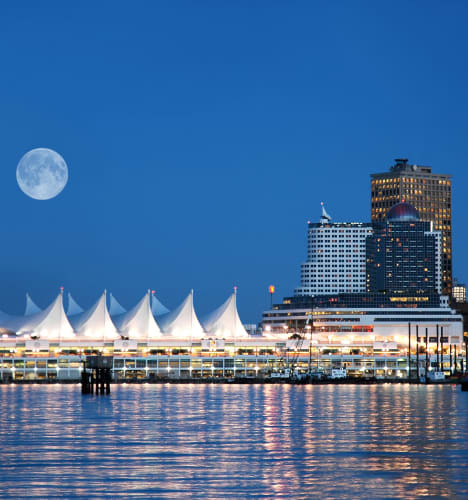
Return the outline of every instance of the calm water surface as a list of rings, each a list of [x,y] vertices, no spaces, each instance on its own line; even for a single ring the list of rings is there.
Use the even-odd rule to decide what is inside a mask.
[[[0,386],[0,498],[226,498],[413,498],[421,496],[432,498],[468,498],[468,394],[455,387],[391,385],[371,386],[205,385],[171,385],[113,386],[111,397],[82,396],[79,386],[48,386]]]

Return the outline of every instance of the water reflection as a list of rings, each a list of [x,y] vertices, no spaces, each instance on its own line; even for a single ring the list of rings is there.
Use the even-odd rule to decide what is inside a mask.
[[[420,496],[459,498],[468,496],[468,485],[465,473],[468,463],[468,397],[454,387],[392,385],[372,386],[194,385],[130,385],[113,387],[111,397],[82,397],[79,386],[0,386],[0,498],[86,497],[193,498],[249,497],[270,498],[326,498],[414,498]]]

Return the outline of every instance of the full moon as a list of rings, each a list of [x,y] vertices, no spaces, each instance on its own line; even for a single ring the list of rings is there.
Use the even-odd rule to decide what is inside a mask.
[[[64,160],[61,155],[54,151],[46,148],[37,148],[26,153],[21,159],[18,164],[16,172],[17,181],[20,188],[25,194],[34,199],[39,200],[48,200],[58,195],[64,188],[68,180],[68,169]]]

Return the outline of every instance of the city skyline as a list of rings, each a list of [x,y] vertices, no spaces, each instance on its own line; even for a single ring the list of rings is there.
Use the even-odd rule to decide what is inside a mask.
[[[2,200],[4,234],[9,236],[2,248],[2,287],[0,302],[9,313],[23,312],[25,291],[43,308],[50,303],[61,285],[85,308],[90,307],[106,287],[128,309],[137,303],[145,289],[155,289],[164,304],[173,309],[193,287],[199,314],[207,313],[238,285],[238,311],[245,322],[257,322],[269,302],[268,285],[276,285],[275,299],[292,294],[300,282],[298,266],[304,260],[307,222],[319,219],[322,200],[335,221],[370,222],[369,174],[387,169],[398,156],[453,176],[453,231],[454,275],[465,283],[468,267],[462,257],[468,238],[464,231],[466,171],[466,70],[460,63],[468,37],[463,23],[467,7],[461,4],[443,8],[432,2],[425,5],[424,16],[418,7],[401,2],[388,7],[306,6],[298,11],[276,4],[269,9],[229,5],[221,12],[209,4],[193,9],[162,6],[128,9],[121,3],[82,6],[72,12],[53,2],[39,9],[8,6],[0,20],[4,78],[0,83],[4,104],[0,132],[4,140],[0,180],[4,189]],[[15,168],[23,154],[36,147],[52,148],[62,155],[69,167],[69,183],[59,197],[45,202],[27,199],[15,184]]]
[[[434,230],[441,232],[441,256],[442,292],[450,296],[452,287],[452,200],[451,191],[452,183],[451,176],[435,171],[430,167],[408,163],[408,158],[395,159],[395,164],[388,171],[377,174],[371,174],[371,216],[373,221],[383,220],[389,209],[398,201],[405,201],[413,205],[418,211],[420,219],[432,223]]]
[[[0,4],[0,102],[2,243],[0,253],[0,432],[2,464],[0,499],[37,498],[339,498],[468,498],[468,399],[468,261],[465,257],[468,186],[468,67],[466,63],[468,3],[459,1],[303,1],[93,1],[25,0]]]

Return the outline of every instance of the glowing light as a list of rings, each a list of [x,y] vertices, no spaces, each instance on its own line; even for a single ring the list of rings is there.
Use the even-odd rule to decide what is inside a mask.
[[[269,292],[270,294],[274,294],[275,290],[275,286],[271,285],[269,287]]]

